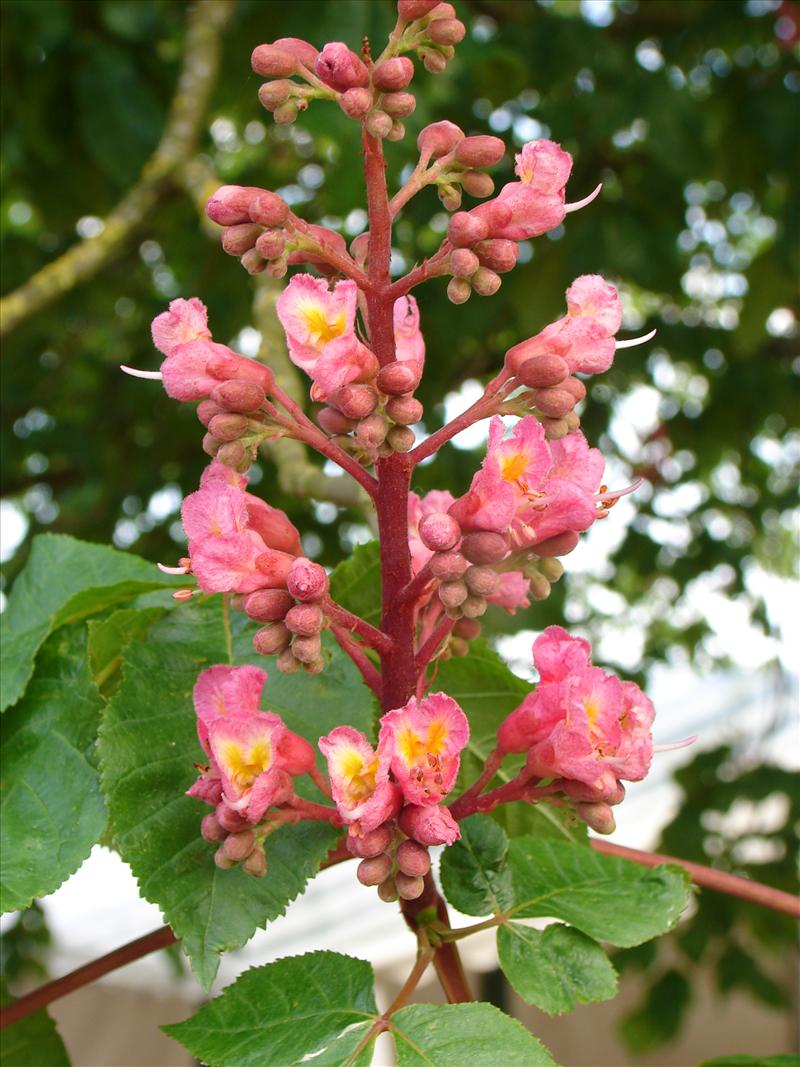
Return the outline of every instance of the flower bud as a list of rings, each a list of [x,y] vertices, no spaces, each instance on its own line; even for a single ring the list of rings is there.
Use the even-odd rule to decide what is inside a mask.
[[[470,215],[483,221],[487,225],[489,235],[505,227],[510,223],[512,216],[512,210],[506,203],[495,198],[472,209]]]
[[[302,602],[309,602],[323,598],[329,591],[329,579],[323,567],[303,557],[299,557],[293,562],[286,581],[287,589],[291,595]]]
[[[611,807],[605,803],[577,802],[576,807],[576,814],[592,829],[601,834],[612,834],[616,828],[615,818]]]
[[[410,84],[414,75],[414,67],[412,61],[406,56],[396,56],[380,63],[372,70],[372,82],[375,88],[384,93],[392,93],[405,88]]]
[[[441,581],[452,581],[461,577],[468,567],[468,563],[461,553],[453,551],[435,553],[430,562],[430,569],[432,574]]]
[[[430,158],[437,159],[451,152],[464,137],[464,133],[458,126],[451,122],[444,120],[430,125],[423,128],[418,136],[417,144],[422,160],[426,163]]]
[[[470,298],[472,290],[470,282],[463,278],[455,277],[449,281],[447,288],[447,297],[454,305],[460,305],[466,302]]]
[[[281,589],[259,589],[247,595],[244,600],[244,610],[251,619],[262,622],[275,622],[283,619],[293,605],[293,599],[287,592]]]
[[[277,669],[283,673],[294,674],[301,670],[302,664],[294,655],[291,648],[287,648],[279,654],[276,663]]]
[[[482,626],[476,619],[462,618],[456,622],[453,628],[453,634],[458,637],[468,640],[473,640],[480,636]]]
[[[205,453],[213,458],[216,456],[221,446],[221,442],[210,433],[206,433],[203,438],[202,443],[202,448]]]
[[[363,266],[368,258],[369,244],[369,232],[365,232],[356,236],[350,244],[350,252],[356,262]]]
[[[395,423],[405,426],[416,424],[423,418],[423,406],[418,400],[410,396],[399,396],[389,400],[386,407],[386,413]]]
[[[248,425],[246,417],[240,414],[225,412],[213,417],[209,423],[208,430],[217,440],[228,442],[236,441],[246,430]]]
[[[274,122],[279,125],[290,124],[295,121],[301,109],[304,110],[307,106],[307,101],[300,102],[290,99],[274,109],[272,113]]]
[[[474,250],[479,257],[482,265],[500,273],[506,273],[514,268],[517,262],[519,254],[519,247],[516,242],[503,239],[491,239],[475,245]]]
[[[257,383],[250,381],[229,380],[221,383],[212,390],[211,399],[216,404],[230,412],[247,413],[256,411],[264,405],[266,400],[264,390]]]
[[[573,411],[564,416],[567,427],[569,433],[572,433],[580,427],[580,417]]]
[[[430,871],[431,863],[430,856],[426,847],[413,840],[406,840],[401,843],[397,850],[396,859],[400,872],[412,878],[426,875]]]
[[[226,228],[222,241],[223,250],[229,255],[240,256],[254,246],[261,232],[261,228],[251,223],[245,223]]]
[[[372,96],[368,88],[361,87],[350,88],[340,96],[338,102],[341,109],[350,118],[360,120],[368,113],[372,105]]]
[[[535,394],[535,404],[538,410],[550,418],[558,419],[568,414],[574,406],[576,401],[571,392],[557,387],[551,387],[537,390]]]
[[[461,176],[460,181],[463,190],[473,197],[478,198],[484,198],[489,196],[494,192],[495,184],[491,176],[479,171],[467,171]]]
[[[408,805],[401,811],[398,821],[401,829],[408,837],[424,845],[451,844],[461,837],[458,825],[446,807],[435,805]]]
[[[338,409],[330,407],[324,407],[316,414],[316,420],[320,427],[330,435],[347,434],[354,428],[354,422],[342,414]]]
[[[386,138],[391,132],[393,125],[393,120],[387,113],[376,108],[369,113],[364,123],[367,133],[376,138],[381,139]]]
[[[251,830],[247,829],[227,836],[222,846],[223,855],[234,862],[240,862],[246,858],[251,852],[255,843],[255,836]]]
[[[492,270],[482,266],[471,278],[472,289],[481,296],[490,296],[497,292],[502,283],[500,276]]]
[[[566,362],[557,355],[553,354],[543,354],[529,359],[521,363],[516,373],[517,377],[521,383],[531,388],[544,388],[551,387],[563,382],[569,374],[569,368]]]
[[[285,617],[284,623],[292,633],[302,636],[313,636],[319,633],[322,628],[324,618],[321,610],[316,604],[307,603],[296,605],[290,608]]]
[[[463,615],[470,619],[475,619],[485,614],[488,604],[484,597],[475,595],[469,595],[466,599],[459,607]]]
[[[490,167],[496,165],[502,158],[505,152],[505,144],[500,138],[488,135],[480,135],[476,136],[469,136],[459,143],[455,151],[455,159],[464,166],[471,167]],[[437,22],[437,26],[442,24]]]
[[[564,570],[563,564],[557,558],[544,558],[538,561],[538,569],[542,575],[551,582],[556,582],[563,576]]]
[[[455,547],[461,538],[461,529],[458,521],[446,512],[437,512],[424,516],[419,522],[419,534],[424,546],[435,552],[446,552]]]
[[[369,858],[378,856],[390,847],[393,837],[393,833],[389,826],[384,823],[373,830],[359,835],[351,829],[346,840],[347,847],[352,854],[361,858]]]
[[[421,896],[424,890],[424,879],[420,876],[414,877],[400,872],[395,875],[395,885],[399,898],[406,900],[414,900]]]
[[[533,548],[536,554],[542,557],[564,556],[574,550],[579,541],[579,536],[577,532],[571,531],[567,531],[546,539],[534,545]]]
[[[258,93],[259,101],[266,110],[272,113],[291,99],[294,94],[296,87],[295,83],[282,79],[262,84],[259,88]]]
[[[255,248],[251,248],[240,257],[240,263],[250,275],[256,275],[261,273],[266,269],[267,263],[261,255]]]
[[[395,396],[409,393],[419,384],[420,376],[420,369],[418,365],[410,361],[391,363],[381,368],[377,379],[378,387],[383,393]]]
[[[309,773],[316,765],[316,753],[314,748],[305,738],[291,730],[286,730],[278,743],[278,754],[282,765],[288,776],[295,776]]]
[[[214,416],[222,413],[223,409],[213,399],[207,398],[199,402],[196,412],[197,416],[202,425],[208,427],[209,423]]]
[[[356,87],[367,86],[369,82],[369,72],[361,59],[342,42],[329,42],[317,57],[315,67],[316,74],[326,85],[340,92]]]
[[[291,634],[283,623],[278,622],[273,625],[263,627],[254,635],[253,644],[257,652],[262,655],[273,655],[281,653],[289,646],[291,639]]]
[[[573,397],[576,403],[584,399],[586,395],[586,388],[583,382],[576,377],[570,376],[560,384],[560,388],[570,393]]]
[[[251,220],[249,212],[249,206],[254,199],[265,192],[257,187],[245,187],[233,185],[220,186],[206,204],[206,214],[213,221],[224,226],[230,226],[259,220]]]
[[[251,200],[249,210],[249,215],[252,221],[270,229],[281,227],[287,219],[289,212],[289,207],[283,199],[271,191],[258,190],[258,195]]]
[[[416,108],[416,99],[413,94],[406,92],[396,92],[387,94],[382,97],[381,106],[384,111],[395,119],[404,118],[412,114]]]
[[[465,36],[466,30],[464,23],[457,19],[435,19],[425,30],[430,40],[439,45],[455,45],[461,42]]]
[[[273,42],[273,47],[289,53],[295,56],[299,63],[310,70],[314,70],[315,65],[319,52],[315,47],[305,40],[290,37],[278,39]]]
[[[390,141],[400,141],[405,135],[405,125],[397,119],[394,119],[391,129],[387,135],[387,139]]]
[[[460,189],[455,185],[449,182],[444,182],[439,184],[437,194],[445,210],[450,211],[456,211],[461,205],[462,198]]]
[[[315,676],[321,674],[325,668],[325,662],[324,657],[320,656],[308,663],[302,663],[302,668],[305,674],[311,676]]]
[[[570,426],[566,418],[558,418],[542,417],[540,421],[548,440],[559,440],[567,436],[570,432]]]
[[[256,847],[242,864],[242,869],[248,874],[259,879],[267,874],[267,860],[263,848]]]
[[[549,596],[551,592],[551,587],[550,583],[545,576],[540,573],[533,573],[529,580],[529,586],[530,594],[535,601],[540,602],[546,600]]]
[[[224,870],[231,869],[236,865],[235,861],[228,858],[224,853],[221,846],[214,854],[214,861],[217,867]]]
[[[461,549],[463,556],[472,563],[480,565],[496,563],[504,559],[508,553],[508,543],[506,537],[501,534],[489,531],[480,531],[467,534],[463,539]]]
[[[400,18],[411,21],[423,18],[439,5],[439,0],[398,0],[398,11]]]
[[[217,842],[222,841],[227,837],[228,831],[222,826],[214,813],[209,813],[201,820],[201,835],[206,841]]]
[[[458,248],[451,254],[449,264],[451,272],[455,278],[469,279],[480,267],[480,262],[476,254],[468,248]]]
[[[392,871],[392,859],[384,853],[377,856],[363,859],[357,868],[356,874],[360,883],[366,886],[376,886],[383,882]]]
[[[454,656],[458,658],[462,658],[469,654],[469,646],[467,641],[460,637],[451,635],[444,653],[445,656]],[[464,621],[463,617],[459,617],[456,622]]]
[[[398,899],[398,895],[393,878],[389,877],[378,886],[378,895],[381,900],[387,903],[393,902]]]
[[[455,248],[469,247],[489,236],[489,226],[488,222],[472,213],[458,212],[451,217],[446,235]]]
[[[286,239],[282,230],[274,229],[261,233],[255,244],[256,249],[263,258],[267,260],[274,260],[280,258],[284,253],[286,246]]]
[[[389,422],[384,416],[374,413],[359,421],[356,431],[356,438],[366,449],[375,449],[380,447],[385,441],[389,428]]]
[[[254,72],[265,77],[274,78],[284,78],[296,72],[297,68],[297,60],[293,55],[271,44],[261,44],[254,49],[251,56],[251,66]]]
[[[468,590],[466,585],[461,579],[441,583],[438,588],[438,597],[442,604],[447,608],[456,608],[461,606],[468,597]]]
[[[343,386],[332,394],[329,399],[331,405],[335,406],[347,417],[353,419],[361,419],[372,413],[377,405],[378,397],[377,392],[371,385],[361,384],[352,384]]]
[[[321,651],[321,643],[318,635],[312,636],[296,636],[292,642],[291,649],[293,656],[303,664],[310,664],[319,659]]]
[[[389,431],[386,438],[386,442],[393,451],[402,453],[410,451],[414,446],[416,439],[414,432],[410,428],[405,426],[395,425]]]
[[[231,808],[223,801],[218,804],[215,811],[216,818],[222,827],[230,833],[236,833],[243,830],[248,829],[249,825],[246,820],[242,818],[238,812]]]
[[[486,597],[497,591],[500,581],[499,575],[490,567],[471,565],[464,574],[464,580],[471,594]]]

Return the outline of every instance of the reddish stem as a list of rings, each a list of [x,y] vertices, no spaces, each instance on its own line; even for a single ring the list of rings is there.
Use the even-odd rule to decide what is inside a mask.
[[[449,1003],[461,1003],[474,1001],[456,944],[443,941],[436,944],[433,961],[438,977]],[[410,929],[416,934],[425,923],[423,913],[430,913],[434,908],[438,922],[447,929],[451,929],[448,910],[445,902],[437,890],[429,872],[425,877],[425,887],[421,896],[413,901],[401,900],[401,910],[405,920]]]
[[[285,807],[280,807],[278,811],[285,811],[289,814],[297,812],[302,820],[322,821],[329,822],[336,827],[340,827],[344,824],[336,808],[316,803],[295,795],[288,801]]]
[[[290,212],[290,221],[293,228],[307,237],[314,243],[318,251],[314,253],[324,259],[339,272],[352,279],[362,290],[367,291],[371,285],[367,276],[350,256],[337,250],[320,240],[319,235],[315,233],[311,225]]]
[[[486,392],[482,397],[461,414],[432,434],[413,449],[409,454],[410,461],[415,466],[424,459],[438,451],[444,444],[463,430],[481,420],[496,414],[502,401],[498,394]]]
[[[381,653],[389,653],[392,648],[392,640],[381,630],[373,626],[365,620],[349,611],[329,598],[325,598],[323,607],[325,614],[341,629],[357,634],[372,648]]]
[[[431,582],[435,581],[435,577],[431,574],[429,561],[421,569],[412,580],[399,594],[401,600],[416,600]]]
[[[376,695],[380,700],[382,689],[382,681],[380,673],[370,661],[363,651],[350,637],[347,631],[335,625],[331,626],[331,632],[343,651],[347,654],[358,669],[365,683]]]
[[[423,670],[435,655],[442,643],[449,635],[455,624],[456,620],[445,616],[421,647],[416,656],[416,666],[418,671]]]
[[[449,242],[445,240],[433,256],[425,260],[406,275],[393,283],[390,290],[391,298],[395,300],[407,294],[413,288],[432,278],[448,273],[448,262],[452,247]]]

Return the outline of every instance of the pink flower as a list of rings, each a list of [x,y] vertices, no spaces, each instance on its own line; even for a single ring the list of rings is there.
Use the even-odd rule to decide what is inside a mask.
[[[172,300],[169,306],[169,310],[157,316],[152,322],[152,336],[155,347],[168,357],[176,347],[192,341],[205,341],[211,339],[211,333],[207,325],[207,309],[198,298]]]
[[[217,344],[209,339],[187,341],[172,348],[166,360],[162,363],[161,372],[165,390],[171,398],[185,402],[190,402],[206,398],[221,381],[207,372],[208,361],[215,355],[229,352],[226,346]]]
[[[501,417],[495,416],[491,421],[486,461],[485,466],[492,464],[496,466],[502,479],[514,489],[517,494],[524,498],[541,495],[540,487],[544,485],[552,467],[551,451],[540,422],[534,416],[527,416],[517,423],[510,438],[505,438],[506,427]]]
[[[399,807],[397,789],[389,779],[389,753],[383,740],[375,751],[362,733],[349,726],[339,726],[318,741],[318,746],[327,760],[333,798],[343,821],[355,826],[362,833],[368,833],[395,815]]]
[[[584,275],[577,278],[566,292],[568,312],[571,317],[596,320],[609,334],[616,334],[621,325],[622,313],[621,303],[616,288],[597,275]]]
[[[501,607],[514,616],[518,608],[526,608],[530,606],[530,602],[528,598],[529,588],[529,581],[521,571],[509,571],[501,574],[499,587],[496,591],[486,597],[488,603]]]
[[[215,665],[201,672],[194,687],[193,700],[196,713],[199,740],[206,753],[210,754],[208,743],[208,729],[218,718],[246,717],[258,711],[263,689],[268,677],[266,671],[254,666],[239,666]]]
[[[361,59],[342,42],[328,42],[318,56],[315,65],[316,74],[325,84],[338,91],[342,92],[355,87],[369,85],[369,71]]]
[[[221,483],[225,485],[231,485],[242,490],[246,489],[248,482],[247,474],[236,471],[232,468],[225,465],[215,458],[202,472],[200,480],[200,489],[205,488],[215,483]]]
[[[357,287],[352,280],[339,281],[331,291],[326,282],[307,274],[293,275],[293,277],[278,299],[276,307],[278,317],[285,331],[290,357],[295,364],[310,373],[326,345],[335,339],[354,332],[357,296]]]
[[[450,845],[461,838],[459,826],[447,808],[440,805],[427,804],[423,805],[409,805],[403,808],[398,820],[401,830],[409,837],[423,845],[430,846],[442,844]]]
[[[409,361],[415,363],[421,371],[425,358],[425,341],[420,329],[420,320],[418,307],[416,299],[410,296],[405,296],[398,299],[394,304],[393,313],[394,331],[397,361]]]
[[[413,696],[404,707],[387,712],[381,718],[380,741],[391,752],[391,769],[407,803],[424,805],[437,804],[452,788],[458,772],[461,751],[469,739],[469,725],[464,713],[455,701],[444,693],[428,695],[419,702]]]
[[[336,338],[325,345],[319,357],[308,371],[314,382],[311,391],[312,399],[319,402],[325,401],[338,389],[345,385],[353,383],[366,383],[374,379],[379,369],[379,364],[373,353],[351,332]]]
[[[280,718],[274,714],[256,713],[247,717],[219,718],[212,722],[209,729],[209,744],[211,757],[219,771],[224,802],[253,824],[259,822],[270,805],[282,802],[287,798],[287,774],[281,769],[278,757],[278,747],[285,729]]]
[[[533,661],[542,682],[561,681],[572,674],[579,674],[590,666],[591,658],[591,646],[585,639],[573,636],[560,626],[550,626],[543,631],[533,644]]]
[[[495,464],[486,464],[474,475],[469,490],[450,507],[449,512],[459,523],[465,532],[486,530],[502,533],[507,531],[516,511],[516,495],[514,490],[502,476],[499,467]]]
[[[559,225],[565,217],[565,197],[564,188],[571,172],[572,157],[549,139],[527,143],[517,156],[515,169],[520,181],[506,184],[496,199],[512,210],[511,221],[503,227],[492,230],[492,237],[512,239],[518,241],[540,235]]]

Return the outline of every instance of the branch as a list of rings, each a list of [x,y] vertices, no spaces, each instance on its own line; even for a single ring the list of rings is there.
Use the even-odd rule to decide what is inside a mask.
[[[419,937],[426,926],[431,926],[431,919],[435,920],[437,935],[433,962],[438,977],[449,1003],[463,1003],[475,1000],[470,989],[457,946],[452,943],[438,940],[440,930],[444,932],[451,930],[446,902],[437,891],[430,872],[425,877],[425,887],[421,896],[415,900],[401,900],[401,911],[408,926]]]
[[[376,695],[380,700],[382,693],[382,679],[380,673],[370,661],[358,644],[352,640],[348,631],[335,625],[331,625],[331,632],[343,651],[348,655],[360,672],[365,683]]]
[[[220,34],[233,10],[231,0],[205,0],[189,8],[183,63],[169,115],[160,141],[135,184],[105,219],[102,232],[96,237],[85,239],[45,266],[19,288],[0,301],[0,335],[4,335],[77,285],[98,273],[123,247],[133,232],[144,220],[156,202],[164,186],[174,179],[179,168],[193,155],[216,77],[220,51]]]
[[[388,291],[392,301],[407,294],[413,288],[429,279],[448,273],[448,261],[452,247],[446,239],[434,255],[420,264],[407,274],[393,283]]]
[[[444,444],[460,432],[473,424],[497,413],[503,398],[501,390],[493,391],[491,382],[483,395],[473,404],[461,414],[432,434],[407,454],[413,465],[417,465],[424,459],[438,451]]]
[[[439,624],[428,639],[426,640],[417,653],[415,662],[418,669],[422,670],[433,658],[443,641],[447,638],[455,624],[455,619],[445,617]]]
[[[359,616],[352,613],[328,597],[323,601],[323,610],[338,626],[358,635],[371,647],[382,655],[391,651],[394,643],[390,637],[381,630],[375,627]]]

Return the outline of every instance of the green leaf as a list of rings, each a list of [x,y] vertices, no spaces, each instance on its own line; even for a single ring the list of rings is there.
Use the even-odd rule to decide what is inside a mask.
[[[51,1017],[43,1009],[28,1016],[4,1030],[0,1048],[0,1067],[70,1067],[70,1060],[62,1040]]]
[[[554,924],[541,931],[518,923],[500,925],[497,937],[500,966],[511,984],[521,998],[550,1014],[560,1014],[574,1010],[577,1004],[609,1000],[615,996],[617,988],[616,971],[603,950],[595,941],[569,926]]]
[[[309,1061],[315,1064],[342,1065],[354,1051],[378,1014],[373,992],[374,976],[369,962],[332,952],[321,951],[284,959],[247,971],[218,997],[184,1022],[163,1027],[164,1031],[179,1041],[200,1061],[220,1067],[256,1067],[294,1065],[306,1057],[315,1057]],[[341,1032],[352,1026],[346,1035]]]
[[[153,565],[139,558],[108,547],[79,541],[66,535],[44,534],[35,538],[27,564],[12,588],[7,607],[2,617],[2,649],[0,653],[0,712],[15,703],[23,693],[32,673],[36,653],[48,634],[65,624],[99,612],[148,590],[175,584],[160,578]]]
[[[94,682],[104,696],[111,696],[119,684],[123,650],[133,641],[142,639],[151,625],[164,614],[164,608],[154,607],[146,609],[125,608],[113,612],[105,618],[88,622],[88,645],[89,663]]]
[[[398,1067],[480,1067],[539,1067],[557,1067],[546,1048],[521,1024],[485,1002],[453,1005],[418,1004],[403,1008],[392,1016],[391,1027],[397,1049]]]
[[[332,598],[352,612],[360,616],[375,625],[379,625],[381,614],[381,579],[379,545],[377,541],[371,541],[365,544],[357,545],[350,558],[337,566],[330,576]]]
[[[443,889],[447,900],[463,914],[478,916],[502,913],[514,904],[511,873],[507,866],[508,838],[502,828],[488,816],[475,815],[461,821],[461,839],[445,851],[442,857],[440,870]]]
[[[552,840],[520,837],[510,840],[508,862],[512,875],[515,903],[510,914],[521,917],[546,916],[563,919],[592,937],[622,947],[629,947],[667,931],[675,924],[687,902],[689,880],[685,870],[676,866],[644,867],[616,857],[602,855],[590,848]]]
[[[160,906],[168,922],[180,938],[201,983],[208,989],[218,967],[218,953],[243,945],[257,929],[280,915],[314,874],[338,835],[328,824],[316,823],[284,828],[267,838],[266,849],[269,873],[258,881],[238,869],[222,871],[213,864],[214,845],[200,838],[200,820],[208,808],[183,794],[195,778],[194,762],[205,758],[196,737],[192,690],[200,671],[213,664],[229,662],[229,635],[221,597],[179,607],[155,624],[142,641],[130,644],[124,653],[123,680],[106,709],[100,739],[104,790],[107,797],[115,842],[138,879],[143,895]],[[282,675],[271,669],[271,661],[256,656],[249,644],[250,627],[235,638],[233,648],[249,649],[249,658],[270,670],[264,705],[285,715],[286,723],[313,741],[344,717],[360,729],[371,721],[371,701],[355,669],[337,649],[324,673],[318,676]]]
[[[781,1054],[773,1056],[757,1056],[735,1054],[703,1061],[698,1067],[800,1067],[800,1056],[789,1054]]]
[[[106,815],[94,758],[94,748],[102,701],[89,676],[86,649],[86,627],[76,624],[51,636],[41,651],[34,676],[22,701],[2,719],[3,779],[0,808],[0,909],[4,912],[28,907],[33,898],[51,893],[80,866],[106,827]]]

